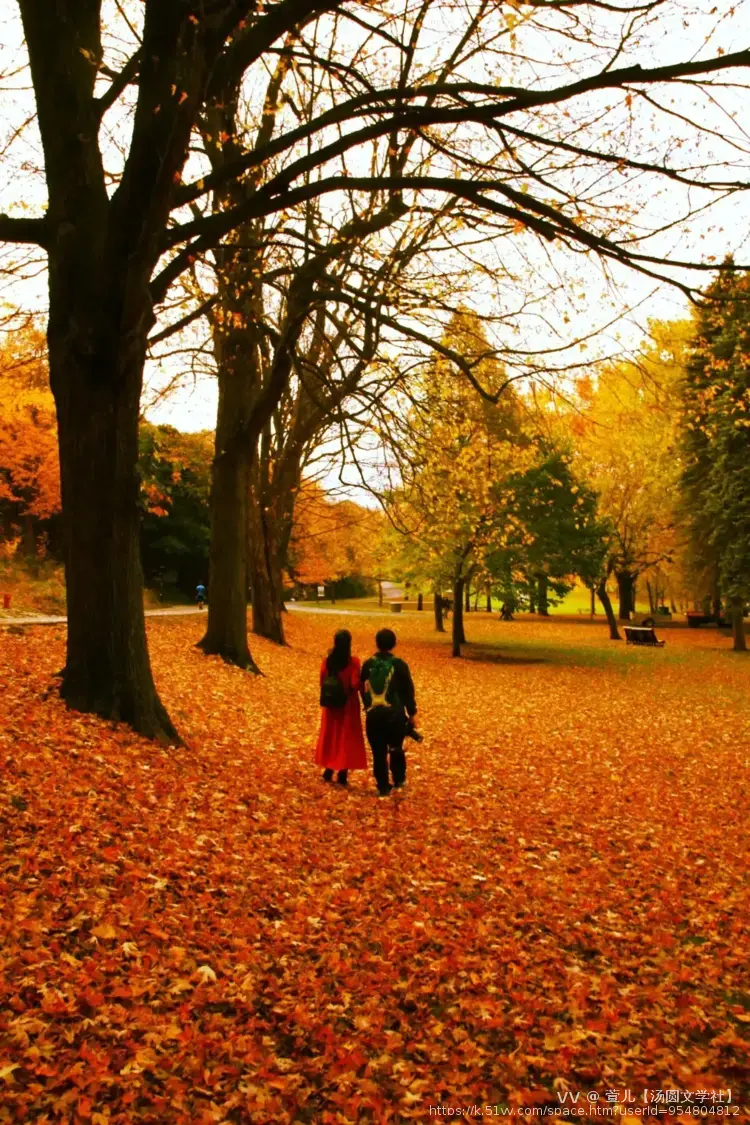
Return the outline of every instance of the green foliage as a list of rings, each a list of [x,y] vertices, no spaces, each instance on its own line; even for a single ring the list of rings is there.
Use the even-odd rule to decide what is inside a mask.
[[[505,372],[492,354],[478,317],[463,313],[452,318],[444,342],[471,363],[478,381],[489,390],[502,390],[497,405],[484,399],[445,359],[436,360],[424,377],[421,390],[425,406],[411,412],[404,444],[407,456],[403,490],[392,499],[395,516],[410,533],[403,571],[429,578],[439,590],[464,577],[501,589],[507,600],[516,601],[541,574],[553,596],[562,597],[571,586],[570,577],[577,574],[589,582],[599,573],[605,551],[606,527],[598,518],[595,492],[575,478],[570,456],[552,437],[542,438],[536,420],[522,399],[505,382]]]
[[[185,594],[192,594],[196,584],[207,578],[210,531],[209,500],[211,477],[212,437],[210,433],[183,433],[170,426],[145,423],[141,426],[139,467],[141,478],[141,503],[142,511],[141,544],[144,572],[147,584],[158,587],[162,585],[174,586]]]
[[[602,572],[611,532],[609,522],[599,516],[597,496],[593,490],[577,478],[572,466],[570,453],[551,444],[548,439],[539,439],[536,444],[539,460],[521,472],[511,475],[497,495],[498,510],[518,531],[511,536],[504,548],[487,557],[487,569],[511,601],[530,594],[529,586],[541,576],[545,576],[551,603],[560,600],[572,589],[574,575],[590,586]]]
[[[713,568],[723,597],[750,599],[750,280],[746,274],[739,274],[729,265],[706,290],[705,297],[696,315],[695,334],[686,368],[683,392],[683,471],[681,480],[689,526],[697,557],[709,568]]]

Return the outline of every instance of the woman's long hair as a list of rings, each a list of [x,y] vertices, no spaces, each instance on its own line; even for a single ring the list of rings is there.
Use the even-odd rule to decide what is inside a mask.
[[[351,659],[351,644],[352,640],[351,633],[347,630],[343,629],[335,632],[333,647],[330,651],[327,658],[327,668],[329,675],[335,675],[342,671],[349,663]]]

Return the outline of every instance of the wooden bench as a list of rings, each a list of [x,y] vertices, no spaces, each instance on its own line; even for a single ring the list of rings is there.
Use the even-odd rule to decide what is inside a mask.
[[[688,627],[696,628],[704,624],[716,624],[719,628],[726,627],[731,627],[731,621],[727,621],[720,615],[698,611],[688,611],[686,615]]]
[[[624,629],[627,644],[644,645],[654,647],[663,647],[666,642],[657,638],[653,627],[633,626],[625,626]]]

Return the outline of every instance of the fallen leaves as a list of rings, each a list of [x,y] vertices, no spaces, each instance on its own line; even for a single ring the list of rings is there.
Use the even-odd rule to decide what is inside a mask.
[[[189,745],[173,751],[155,747],[123,728],[67,711],[54,695],[41,699],[62,659],[62,632],[38,629],[22,637],[0,635],[2,825],[0,952],[0,1120],[128,1123],[426,1121],[430,1104],[557,1105],[559,1091],[719,1086],[737,1091],[747,1072],[748,991],[747,665],[714,634],[671,630],[664,652],[635,652],[607,643],[602,626],[515,623],[509,627],[471,614],[469,660],[453,662],[426,618],[402,617],[399,650],[413,666],[426,741],[408,749],[408,790],[378,802],[370,774],[353,773],[349,792],[322,786],[312,759],[317,720],[317,670],[336,620],[298,614],[286,623],[292,648],[253,644],[266,676],[255,679],[196,652],[197,619],[153,622],[150,637],[159,688]],[[356,650],[365,656],[380,619],[350,618]]]

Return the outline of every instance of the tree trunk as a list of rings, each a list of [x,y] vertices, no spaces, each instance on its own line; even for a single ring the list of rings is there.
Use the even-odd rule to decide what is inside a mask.
[[[25,558],[32,562],[36,559],[36,535],[34,525],[34,518],[32,514],[26,513],[23,518],[22,537],[22,552]]]
[[[219,397],[210,501],[211,519],[211,537],[209,561],[208,613],[206,633],[198,645],[205,653],[220,655],[225,661],[254,672],[258,671],[249,651],[247,632],[247,596],[248,576],[247,551],[250,475],[254,446],[246,429],[253,384],[242,371],[232,369],[232,364],[221,352],[221,343],[214,339],[219,369]],[[233,342],[224,340],[224,347],[229,349]]]
[[[465,635],[463,625],[464,593],[464,579],[458,577],[454,582],[453,593],[454,603],[453,607],[452,628],[452,657],[461,657],[461,644],[465,642]]]
[[[444,632],[443,613],[443,607],[442,598],[441,593],[435,592],[433,601],[435,626],[436,631],[440,632]]]
[[[486,612],[492,614],[492,601],[491,590],[488,588],[486,596]]]
[[[618,586],[619,602],[619,607],[618,616],[620,621],[629,621],[633,607],[633,575],[627,571],[616,571],[616,577]]]
[[[104,317],[101,294],[88,305],[60,291],[64,286],[52,254],[50,262],[50,320],[48,332],[51,383],[56,403],[59,435],[68,621],[66,662],[60,692],[70,707],[128,723],[139,733],[166,742],[180,742],[155,689],[147,650],[140,555],[139,481],[137,472],[139,403],[149,315],[146,305],[129,340],[118,328],[119,317]],[[68,288],[74,292],[80,287],[71,277]]]
[[[714,586],[711,599],[711,613],[717,618],[721,616],[722,610],[722,603],[720,591],[718,586]]]
[[[380,608],[383,604],[383,589],[382,580],[378,579],[378,602]]]
[[[538,614],[545,617],[549,617],[548,596],[548,576],[542,573],[538,577]]]
[[[285,644],[283,621],[283,578],[277,532],[278,528],[272,512],[264,507],[254,487],[250,493],[248,502],[249,520],[249,552],[248,556],[249,582],[252,593],[252,629],[254,633],[280,644]]]
[[[529,614],[536,614],[536,605],[534,596],[533,592],[529,592]]]
[[[465,589],[465,610],[468,614],[471,610],[471,595],[470,584],[468,580],[466,580]]]
[[[596,616],[596,591],[593,585],[590,589],[590,616]]]
[[[747,651],[747,647],[743,613],[744,608],[743,599],[734,596],[731,600],[731,608],[733,639],[733,650],[737,652],[743,652]]]
[[[597,587],[597,593],[605,612],[606,617],[610,632],[610,639],[615,640],[621,640],[616,619],[610,598],[606,586],[606,579],[602,579]]]
[[[655,600],[654,592],[649,579],[646,579],[646,584],[649,606],[649,611],[652,615],[656,613],[657,606]]]
[[[423,608],[423,594],[419,593],[417,597],[417,610],[422,612]]]

